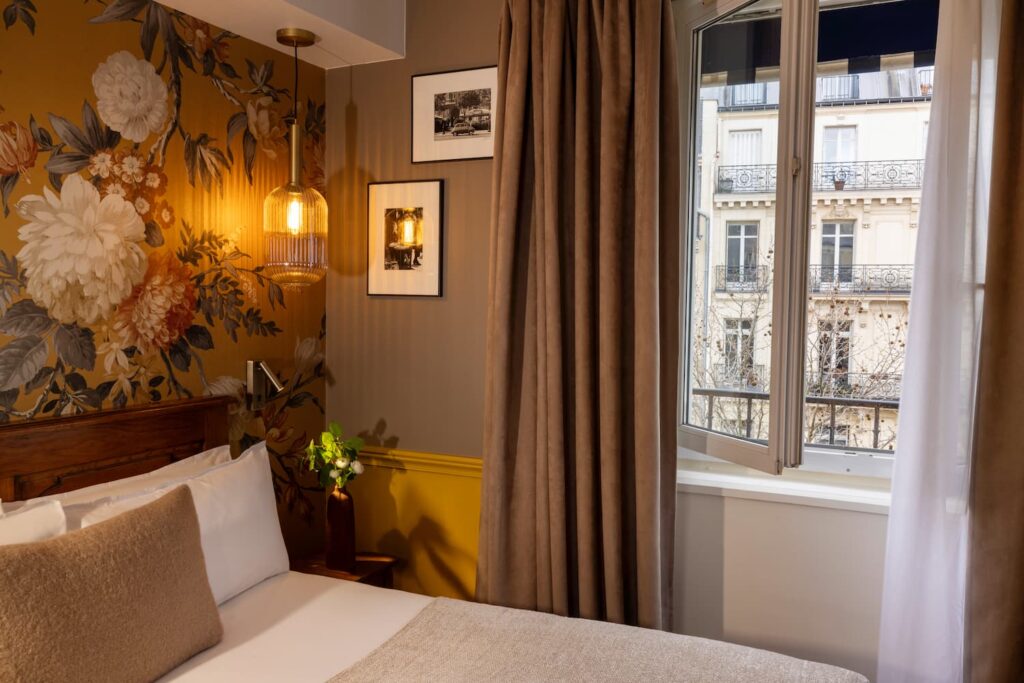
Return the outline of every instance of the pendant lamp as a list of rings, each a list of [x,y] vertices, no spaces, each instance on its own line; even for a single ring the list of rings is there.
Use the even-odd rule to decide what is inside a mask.
[[[294,49],[294,74],[293,107],[290,120],[290,158],[288,182],[272,191],[265,200],[263,226],[265,253],[265,274],[278,284],[285,286],[302,286],[312,284],[322,279],[327,272],[327,223],[328,213],[326,200],[317,190],[302,183],[302,135],[298,115],[298,48],[312,45],[316,39],[314,33],[301,29],[287,28],[277,30],[277,41]]]

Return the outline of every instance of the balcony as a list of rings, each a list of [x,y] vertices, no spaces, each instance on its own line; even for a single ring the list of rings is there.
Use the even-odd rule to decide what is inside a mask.
[[[839,369],[826,372],[808,372],[806,376],[806,393],[808,397],[823,398],[843,397],[848,398],[899,401],[902,375],[890,373],[844,372]]]
[[[933,93],[934,68],[911,68],[856,74],[840,74],[817,76],[815,80],[816,104],[820,107],[922,101],[930,99]],[[701,87],[701,99],[717,100],[721,112],[777,109],[779,102],[779,85],[776,81]]]
[[[766,366],[762,364],[753,364],[749,363],[741,364],[735,363],[717,363],[712,366],[711,378],[716,388],[744,389],[761,390],[768,386],[768,374]]]
[[[768,291],[771,279],[771,272],[768,266],[764,265],[752,266],[739,266],[717,265],[715,269],[715,292],[755,293]]]
[[[824,162],[812,164],[812,189],[818,192],[830,191],[920,189],[923,177],[924,159],[850,162]],[[722,194],[745,193],[773,193],[776,189],[776,167],[772,164],[719,166],[716,187],[717,192]]]
[[[842,294],[910,295],[913,276],[913,265],[874,264],[870,265],[830,266],[813,265],[809,267],[808,287],[811,293],[827,295]]]
[[[754,405],[758,402],[758,410],[767,409],[769,393],[756,390],[740,390],[709,388],[693,388],[692,393],[694,398],[700,397],[704,399],[702,425],[706,429],[730,434],[764,442],[764,435],[754,434],[753,429],[755,412]],[[891,446],[885,448],[882,442],[882,411],[899,411],[899,399],[872,399],[837,397],[819,397],[808,394],[805,399],[806,405],[819,407],[826,412],[830,443],[824,445],[832,445],[838,424],[840,411],[854,410],[868,413],[871,421],[871,447],[851,445],[850,449],[891,453]],[[724,401],[732,403],[727,413],[734,413],[739,417],[733,422],[744,425],[746,434],[735,434],[727,429],[721,419],[716,420],[716,405]]]

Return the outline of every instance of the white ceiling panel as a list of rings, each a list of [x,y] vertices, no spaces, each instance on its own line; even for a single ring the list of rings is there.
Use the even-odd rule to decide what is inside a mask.
[[[276,43],[277,28],[290,27],[304,28],[313,32],[319,37],[315,46],[299,49],[300,60],[328,69],[403,58],[405,53],[405,0],[161,0],[164,4],[254,41],[291,55],[291,49]]]

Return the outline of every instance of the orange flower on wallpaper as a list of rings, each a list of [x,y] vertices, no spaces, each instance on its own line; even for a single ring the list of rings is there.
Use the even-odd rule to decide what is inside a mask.
[[[167,176],[159,166],[149,164],[145,158],[134,150],[120,150],[113,153],[106,151],[98,152],[91,157],[88,169],[92,175],[100,180],[99,185],[102,196],[119,196],[132,204],[143,221],[147,223],[155,223],[165,230],[171,227],[174,221],[174,210],[166,201],[158,199],[167,192]]]
[[[37,145],[29,130],[13,121],[0,124],[0,175],[25,174],[29,168],[34,166],[38,151]]]
[[[228,43],[223,37],[225,32],[219,32],[213,28],[206,22],[187,15],[180,15],[181,37],[193,50],[199,57],[203,57],[207,52],[212,52],[214,58],[219,62],[225,62],[228,57]]]
[[[196,295],[192,280],[192,271],[169,251],[151,252],[145,278],[120,305],[113,318],[112,332],[123,348],[134,347],[144,354],[158,350],[166,350],[183,335],[192,323],[195,312]]]
[[[276,159],[278,151],[285,147],[285,139],[287,127],[283,118],[275,108],[273,98],[269,96],[263,96],[258,98],[250,99],[246,104],[247,128],[258,144],[269,158]]]
[[[173,226],[175,218],[174,209],[165,201],[160,201],[153,210],[153,217],[159,227],[163,230],[168,230]]]

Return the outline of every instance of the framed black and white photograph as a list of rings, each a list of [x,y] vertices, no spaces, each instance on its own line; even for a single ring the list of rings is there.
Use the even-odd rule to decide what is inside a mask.
[[[367,242],[368,248],[367,295],[442,296],[443,234],[443,180],[437,180],[380,182],[368,184],[368,209]]]
[[[418,75],[412,77],[412,163],[490,158],[494,155],[494,100],[497,90],[497,67],[486,67],[475,69]]]

